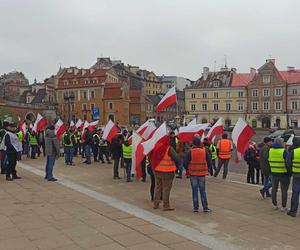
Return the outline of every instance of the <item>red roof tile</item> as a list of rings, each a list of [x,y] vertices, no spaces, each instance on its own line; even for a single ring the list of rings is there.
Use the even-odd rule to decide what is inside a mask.
[[[66,69],[61,78],[80,78],[97,77],[106,77],[106,72],[107,74],[108,69],[79,69],[74,68],[70,69]],[[72,71],[72,72],[69,71],[73,70]]]
[[[251,73],[233,73],[231,85],[232,87],[236,87],[247,86],[248,84],[252,79],[251,75],[249,74]]]
[[[298,68],[297,70],[285,71],[280,71],[281,76],[286,80],[288,84],[296,83],[300,83],[300,71]]]

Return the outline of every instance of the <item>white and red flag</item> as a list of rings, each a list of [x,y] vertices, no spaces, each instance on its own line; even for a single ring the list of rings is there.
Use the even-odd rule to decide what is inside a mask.
[[[255,132],[252,127],[251,127],[241,118],[239,118],[232,132],[232,140],[236,147],[237,155],[238,158],[236,159],[239,160],[241,156],[241,154],[242,156],[247,148],[249,140],[250,142],[251,137],[255,135]]]
[[[153,134],[156,129],[156,127],[154,123],[148,120],[136,130],[136,133],[143,137],[146,140],[150,138]],[[134,136],[130,136],[128,139],[128,143],[131,144],[132,144],[132,137]]]
[[[55,133],[58,139],[61,139],[61,136],[67,131],[67,127],[60,118],[56,123],[55,126]]]
[[[80,129],[84,128],[81,126],[84,124],[82,120],[80,119],[78,119],[75,125],[76,128],[82,128]]]
[[[22,121],[20,117],[18,117],[18,127],[22,134],[22,135],[24,139],[27,132],[27,128],[26,123]]]
[[[132,138],[132,174],[135,174],[139,179],[142,175],[141,163],[144,158],[143,149],[141,145],[141,141],[142,142],[145,140],[135,131],[133,131]]]
[[[195,118],[189,122],[187,126],[192,125],[197,125],[197,119]]]
[[[70,128],[74,131],[77,129],[75,124],[73,120],[71,120],[70,124]]]
[[[213,141],[213,139],[215,136],[223,134],[224,130],[223,120],[222,117],[218,119],[218,120],[212,127],[209,131],[207,135],[207,138],[211,141]]]
[[[209,125],[208,123],[205,124],[189,125],[185,127],[180,127],[179,130],[178,137],[181,143],[182,142],[192,142],[194,138],[195,134],[197,134],[200,136],[202,136],[204,133],[206,129]]]
[[[156,108],[156,112],[160,112],[161,110],[165,109],[170,106],[176,103],[177,101],[176,93],[176,89],[175,86],[171,88],[165,95],[157,105]]]
[[[119,130],[117,126],[110,120],[109,120],[107,124],[106,124],[104,129],[102,138],[105,140],[108,140],[106,141],[111,142],[112,138],[119,133]]]
[[[95,120],[97,121],[90,122],[88,125],[88,128],[90,132],[94,131],[96,129],[99,122],[99,120]]]
[[[32,130],[32,131],[36,133],[44,130],[47,124],[47,122],[45,118],[43,117],[38,113],[38,114],[33,127]]]

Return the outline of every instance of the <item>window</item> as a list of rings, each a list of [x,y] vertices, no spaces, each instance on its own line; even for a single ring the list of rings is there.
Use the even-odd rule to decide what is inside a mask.
[[[191,104],[191,110],[194,111],[195,111],[195,104]]]
[[[275,110],[281,110],[281,102],[277,101],[276,103],[275,101]]]
[[[244,109],[244,104],[242,103],[238,103],[238,111],[243,111]]]
[[[202,98],[207,98],[207,93],[205,92],[202,93]]]
[[[94,99],[95,97],[95,91],[91,91],[91,99]]]
[[[298,93],[297,89],[292,89],[292,95],[297,95],[297,91]]]
[[[213,80],[213,87],[219,87],[220,84],[219,81],[215,80],[214,82]]]
[[[270,75],[264,75],[262,79],[263,83],[266,84],[270,83]]]
[[[109,102],[108,105],[109,103],[109,109],[113,109],[113,103]]]
[[[263,110],[269,110],[269,102],[263,102]]]
[[[218,92],[214,92],[214,98],[218,98]]]
[[[87,99],[87,92],[85,90],[83,93],[83,99]]]
[[[243,91],[239,91],[238,94],[238,96],[239,98],[244,97],[244,92]]]
[[[87,109],[87,104],[83,103],[85,104],[82,104],[82,110],[86,111]]]
[[[193,100],[196,96],[195,93],[191,93],[191,97]]]
[[[214,103],[213,107],[214,105],[214,111],[218,111],[219,109],[219,104],[215,103]]]
[[[91,105],[91,109],[92,113],[95,107],[95,104],[93,102]]]
[[[298,101],[292,101],[291,104],[291,109],[294,110],[298,110]]]
[[[230,103],[226,103],[225,105],[225,109],[226,111],[230,111],[231,109],[231,104]]]
[[[275,96],[282,96],[282,88],[276,88],[275,91]]]
[[[252,97],[258,97],[258,90],[256,89],[252,89]]]
[[[207,111],[207,104],[202,104],[202,111]]]
[[[258,106],[257,102],[252,102],[252,109],[253,111],[257,111],[258,110]]]
[[[226,92],[226,98],[230,98],[231,94],[231,92]]]
[[[263,89],[263,95],[264,97],[268,97],[270,94],[270,90],[268,87],[267,89]]]

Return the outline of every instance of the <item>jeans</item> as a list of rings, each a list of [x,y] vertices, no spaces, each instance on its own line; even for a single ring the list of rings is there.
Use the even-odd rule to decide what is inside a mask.
[[[46,179],[50,179],[53,178],[53,170],[56,158],[54,157],[56,156],[47,156],[46,169],[45,168],[46,175]]]
[[[126,172],[127,180],[130,180],[131,178],[131,173],[132,163],[132,159],[124,159],[125,166]]]
[[[35,159],[36,157],[37,152],[38,154],[38,145],[31,145],[31,159]]]
[[[294,177],[293,180],[292,194],[291,201],[291,206],[290,213],[296,215],[298,208],[299,199],[300,191],[300,178],[298,177]]]
[[[65,159],[65,163],[68,164],[72,164],[73,162],[74,148],[72,147],[64,147]]]
[[[114,162],[113,177],[119,177],[119,172],[118,172],[120,160],[120,158],[116,158],[115,157]]]
[[[84,146],[85,155],[86,161],[86,163],[91,163],[91,146],[87,144],[87,145]]]
[[[277,192],[279,184],[280,183],[281,192],[282,198],[282,207],[286,207],[287,200],[288,194],[288,190],[290,182],[290,177],[285,175],[281,175],[283,176],[272,176],[272,202],[274,206],[277,206]]]
[[[182,177],[183,169],[183,158],[179,158],[181,159],[176,163],[176,171],[179,177]]]
[[[214,175],[214,177],[217,177],[223,165],[224,165],[223,175],[223,179],[226,179],[228,172],[228,168],[229,160],[231,159],[223,159],[219,158],[218,162],[218,166]]]
[[[190,176],[190,181],[192,189],[193,207],[193,208],[196,212],[199,208],[198,194],[198,190],[199,190],[201,199],[201,202],[204,210],[208,209],[208,205],[205,188],[205,176]]]
[[[272,186],[272,184],[270,176],[264,176],[264,184],[263,182],[264,186],[263,189],[262,189],[264,193],[270,195],[270,191],[269,191]]]
[[[216,159],[212,159],[212,163],[209,169],[208,169],[210,176],[213,176],[214,171],[216,171]]]

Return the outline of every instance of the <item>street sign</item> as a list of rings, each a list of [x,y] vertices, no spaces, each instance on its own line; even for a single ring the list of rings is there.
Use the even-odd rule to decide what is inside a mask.
[[[92,116],[93,114],[93,119],[96,120],[100,118],[100,109],[96,107],[93,109],[93,111]]]

